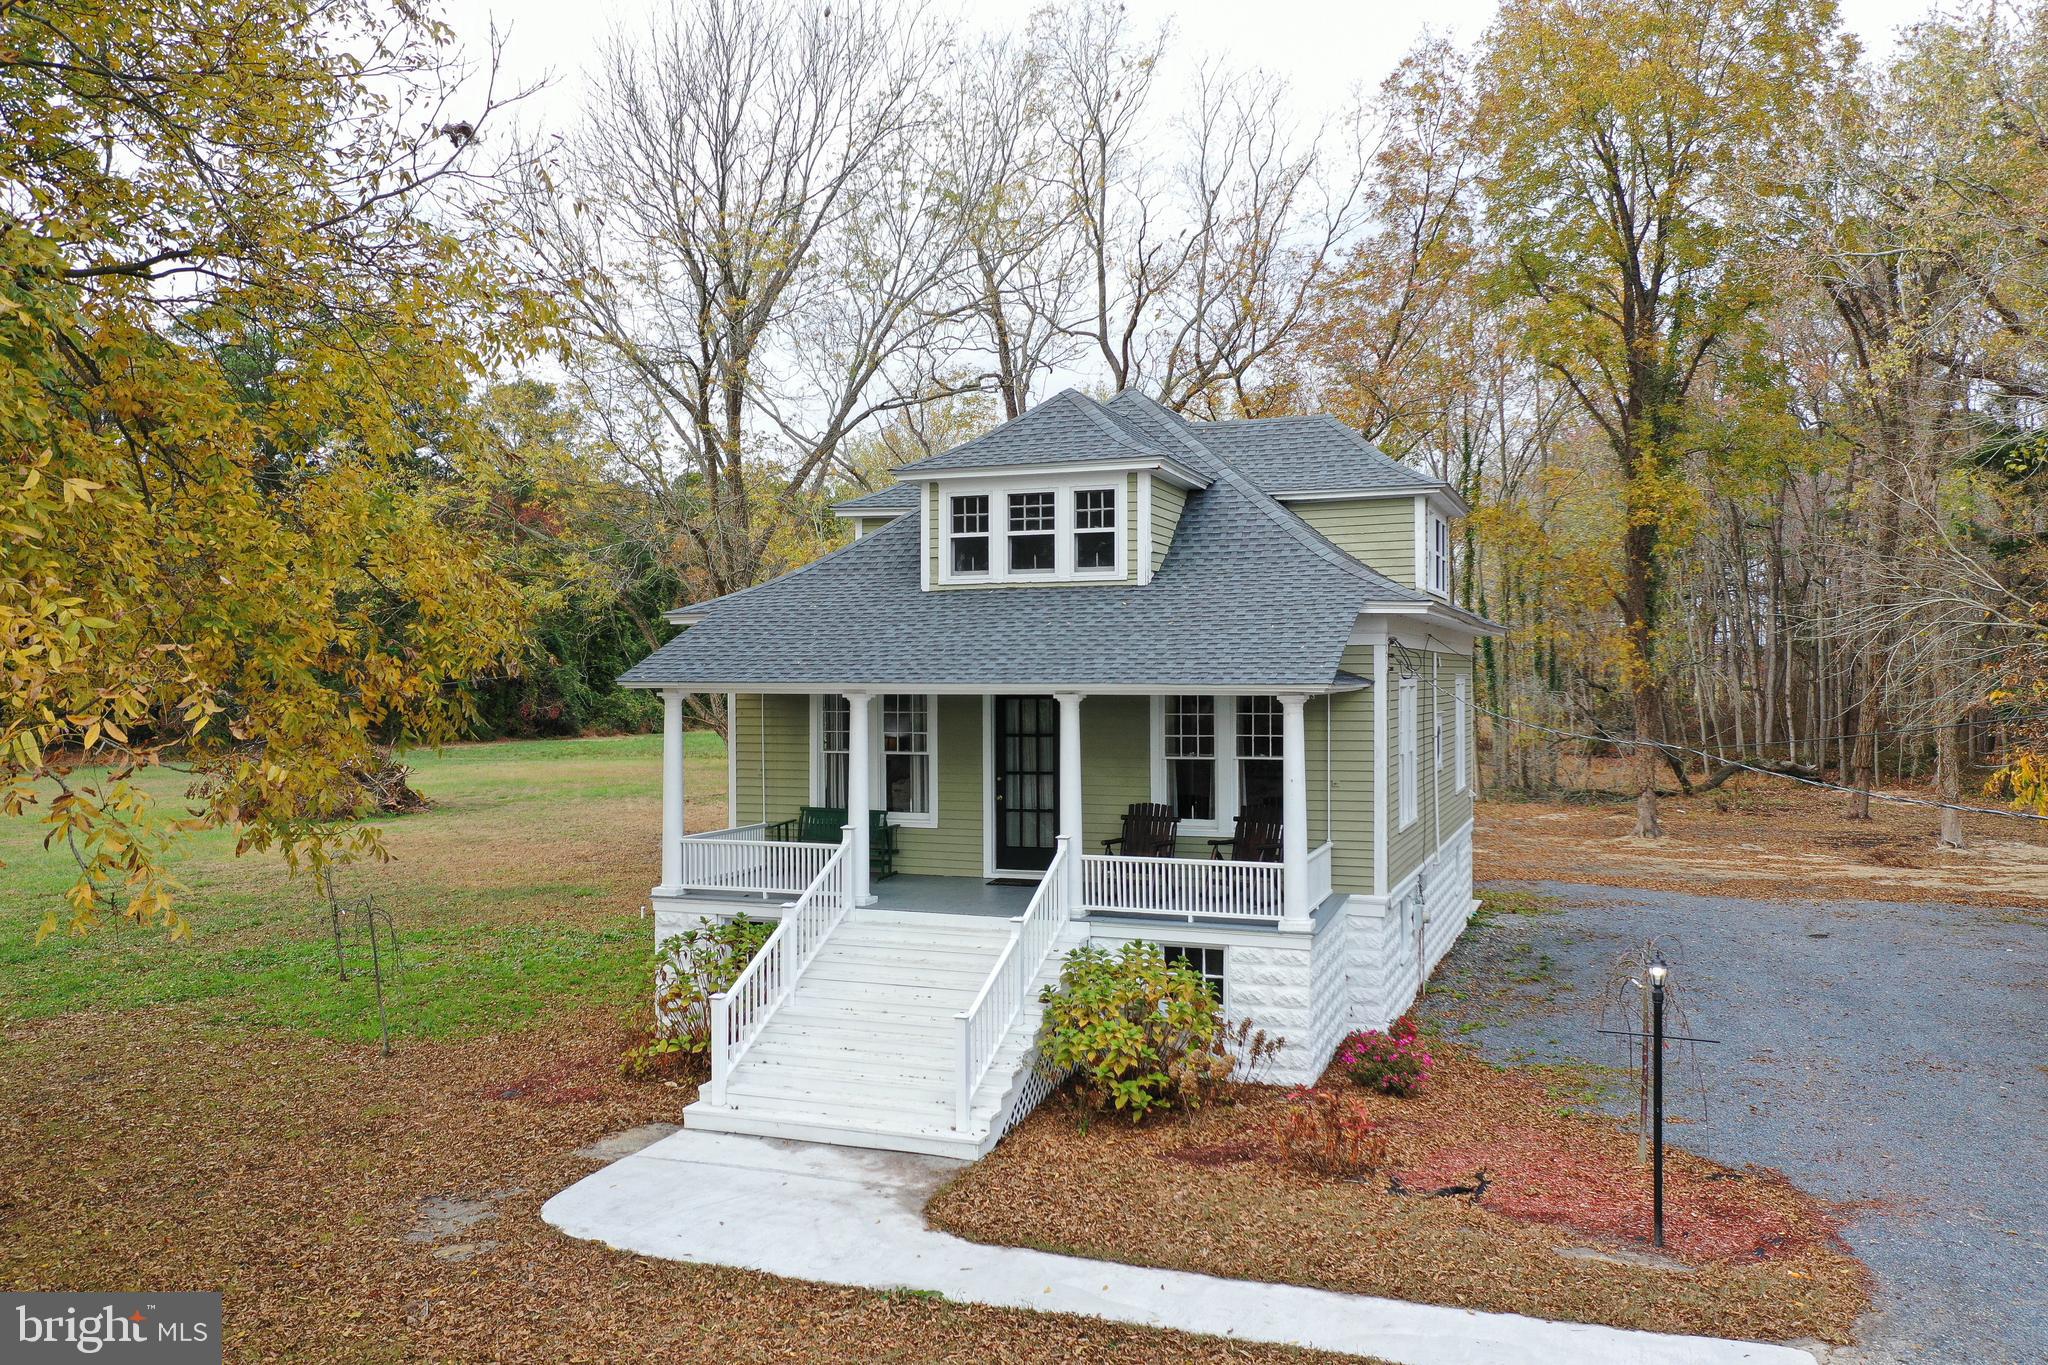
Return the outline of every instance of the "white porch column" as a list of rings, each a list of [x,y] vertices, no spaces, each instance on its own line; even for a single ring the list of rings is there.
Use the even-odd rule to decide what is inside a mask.
[[[848,803],[847,822],[854,829],[852,882],[854,905],[870,905],[875,899],[870,890],[870,845],[871,841],[870,778],[873,764],[872,741],[871,693],[849,691],[845,694],[849,707]]]
[[[1308,904],[1308,834],[1304,694],[1283,694],[1279,697],[1283,712],[1283,913],[1280,929],[1305,932],[1311,927],[1310,916],[1314,908]]]
[[[1083,852],[1083,781],[1081,755],[1081,703],[1084,695],[1076,693],[1055,693],[1059,709],[1059,830],[1068,853],[1065,869],[1068,900],[1077,919],[1081,914],[1081,856]]]
[[[685,830],[685,785],[683,705],[685,693],[676,689],[666,689],[662,692],[664,715],[664,737],[662,771],[663,813],[660,893],[680,895],[682,874],[682,842]]]

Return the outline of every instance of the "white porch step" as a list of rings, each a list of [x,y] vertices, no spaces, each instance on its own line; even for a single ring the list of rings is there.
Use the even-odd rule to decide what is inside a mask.
[[[685,1124],[703,1129],[972,1158],[993,1145],[1033,1052],[1039,1009],[1027,1006],[1002,1042],[975,1096],[965,1128],[958,1126],[958,1013],[970,1006],[1012,935],[1008,918],[855,909],[847,915],[806,968],[793,995],[774,1012],[727,1079],[723,1105],[711,1104],[709,1092],[685,1111]]]

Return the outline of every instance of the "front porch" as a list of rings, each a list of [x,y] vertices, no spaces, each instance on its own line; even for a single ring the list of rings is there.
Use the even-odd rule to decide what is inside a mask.
[[[1075,918],[1119,917],[1309,932],[1317,910],[1333,896],[1370,890],[1370,701],[1356,688],[1332,694],[1186,695],[778,693],[729,696],[728,828],[685,836],[679,773],[665,783],[663,876],[654,893],[661,908],[775,916],[809,887],[844,841],[857,905],[909,911],[1014,916],[1051,865],[1065,881],[1060,898]],[[1127,811],[1142,805],[1169,806],[1179,817],[1153,848],[1120,843]],[[1263,810],[1263,843],[1232,844],[1238,816]],[[680,753],[681,696],[670,693],[671,755]]]
[[[1285,864],[1184,857],[1139,857],[1087,854],[1080,857],[1078,917],[1111,916],[1278,927],[1286,917]],[[840,844],[769,840],[762,824],[683,837],[678,882],[658,893],[670,909],[698,907],[706,913],[729,914],[739,910],[762,919],[776,919],[812,885]],[[1025,912],[1040,882],[1027,875],[986,878],[906,873],[871,880],[868,903],[876,910],[1013,917]],[[1334,895],[1330,882],[1332,847],[1327,842],[1309,851],[1306,891],[1310,916]]]
[[[1118,917],[1279,928],[1284,907],[1279,864],[1212,862],[1184,857],[1114,857],[1092,853],[1081,857],[1081,917]],[[835,843],[776,843],[735,838],[731,830],[684,838],[684,880],[679,892],[662,896],[667,909],[697,909],[708,915],[746,914],[758,919],[779,919],[810,884],[796,882],[809,867],[822,871]],[[1039,883],[1027,878],[978,878],[905,873],[870,883],[871,909],[930,915],[986,915],[1010,920],[1025,912]],[[1308,881],[1312,915],[1334,896],[1327,880],[1329,844],[1311,850],[1311,867],[1326,871]]]

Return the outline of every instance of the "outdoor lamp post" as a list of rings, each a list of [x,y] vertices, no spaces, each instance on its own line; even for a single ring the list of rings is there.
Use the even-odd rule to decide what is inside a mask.
[[[1653,1171],[1653,1244],[1660,1249],[1664,1244],[1664,1142],[1663,1123],[1664,1001],[1665,985],[1669,968],[1659,954],[1646,971],[1650,982],[1651,1010],[1652,1157]]]

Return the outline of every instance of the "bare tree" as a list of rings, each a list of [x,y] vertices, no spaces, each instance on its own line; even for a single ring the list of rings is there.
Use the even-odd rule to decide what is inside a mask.
[[[642,32],[615,31],[604,45],[584,124],[552,149],[549,168],[528,177],[519,199],[538,284],[558,296],[571,371],[592,411],[608,412],[612,445],[663,523],[659,544],[714,595],[755,582],[790,499],[819,481],[842,440],[875,415],[923,398],[940,369],[944,317],[930,308],[937,287],[961,266],[959,214],[946,212],[932,181],[927,139],[935,111],[920,90],[952,53],[948,32],[886,0],[841,0],[789,10],[758,0],[708,0],[659,14]]]

